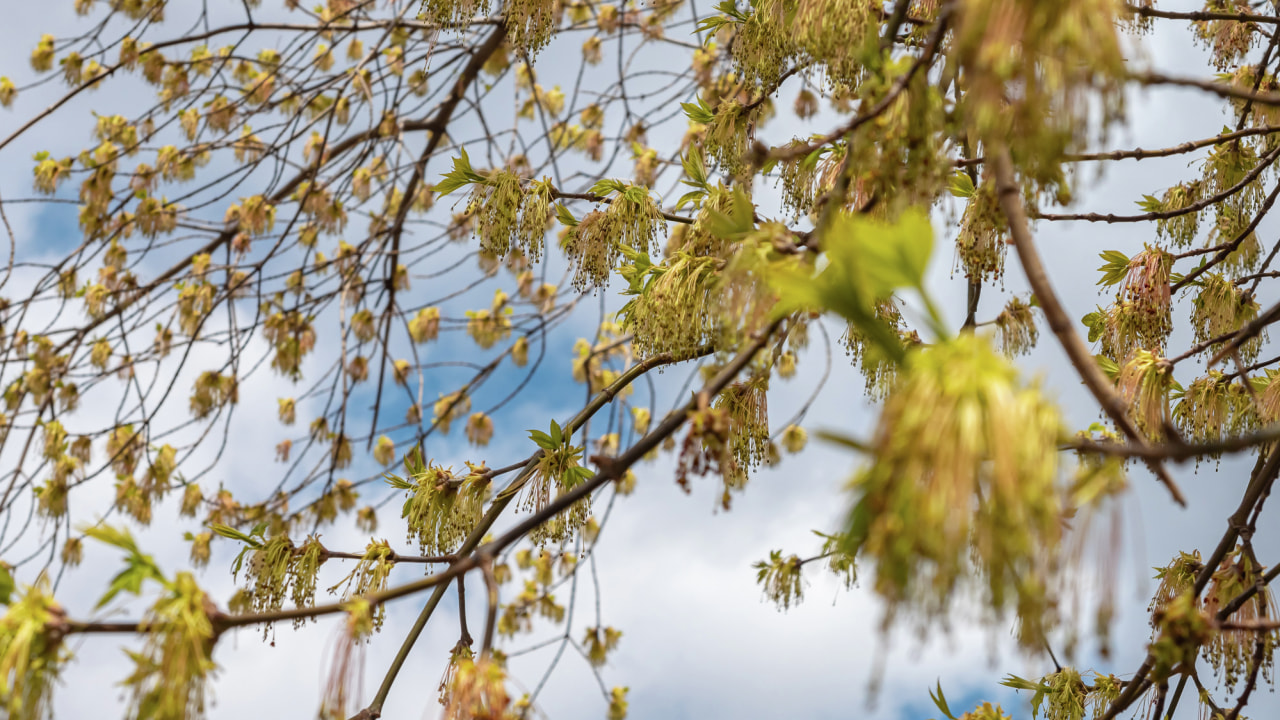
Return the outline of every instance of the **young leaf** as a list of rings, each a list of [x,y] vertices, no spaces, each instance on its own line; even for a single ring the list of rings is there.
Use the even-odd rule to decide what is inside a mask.
[[[138,553],[138,548],[136,543],[127,529],[120,529],[107,525],[97,525],[81,528],[86,536],[130,553]]]
[[[558,444],[552,441],[551,437],[542,431],[536,430],[529,430],[530,437],[539,447],[545,450],[553,450],[557,448]]]
[[[1162,200],[1152,195],[1144,195],[1143,199],[1135,202],[1145,212],[1160,212],[1164,210],[1164,204]]]
[[[557,220],[563,225],[567,227],[577,227],[580,223],[563,204],[557,202],[555,209]]]
[[[856,555],[868,536],[870,530],[872,518],[872,512],[865,495],[854,507],[850,514],[847,531],[842,538],[842,551],[851,556]]]
[[[950,710],[939,681],[937,683],[936,691],[930,690],[930,696],[934,703],[945,716],[951,720],[957,720]]]
[[[250,535],[229,526],[218,523],[212,523],[208,526],[213,532],[226,538],[236,540],[246,544],[255,549],[262,547],[262,542]]]
[[[949,190],[953,196],[964,198],[969,198],[973,197],[976,191],[972,179],[967,173],[961,172],[954,173],[949,182]]]
[[[460,147],[460,157],[453,160],[453,170],[445,174],[442,181],[435,184],[434,189],[437,194],[442,197],[461,187],[469,184],[486,182],[486,178],[480,175],[473,170],[467,153],[464,147]]]
[[[732,204],[727,214],[714,210],[708,210],[708,228],[713,235],[728,239],[740,239],[755,228],[755,208],[750,198],[740,188],[735,188],[732,198]]]
[[[96,608],[104,607],[121,592],[128,592],[135,595],[140,594],[142,584],[149,578],[167,586],[168,582],[152,558],[141,553],[128,530],[105,525],[98,525],[82,528],[85,535],[123,550],[127,553],[125,568],[113,578],[106,592],[98,602]]]
[[[1087,314],[1081,318],[1082,324],[1089,328],[1088,341],[1092,343],[1097,341],[1105,330],[1105,318],[1102,311],[1098,310]]]
[[[772,279],[780,294],[780,310],[823,309],[841,314],[862,333],[869,342],[896,364],[906,356],[899,336],[875,315],[874,304],[900,288],[912,288],[918,291],[931,309],[931,316],[936,315],[924,290],[923,276],[933,245],[932,231],[927,214],[920,209],[904,213],[896,222],[888,223],[846,214],[838,215],[822,232],[828,265],[816,276],[804,271],[780,271]],[[935,320],[936,332],[943,333],[940,321]]]
[[[1112,250],[1102,252],[1099,256],[1107,262],[1098,269],[1105,274],[1096,284],[1109,286],[1121,282],[1128,273],[1130,259],[1122,253]]]
[[[392,488],[406,490],[414,489],[415,484],[400,477],[389,473],[384,473],[383,477]]]
[[[698,205],[705,196],[706,192],[699,190],[693,190],[682,195],[678,200],[675,206],[675,210],[681,210],[687,206],[694,205]]]
[[[699,97],[695,97],[695,103],[681,103],[681,106],[691,121],[701,124],[709,124],[715,119],[715,112]]]
[[[13,591],[15,590],[15,582],[7,565],[0,562],[0,605],[6,606],[10,603]]]
[[[709,189],[705,164],[701,152],[695,148],[690,150],[682,159],[682,166],[688,178],[681,181],[685,184],[705,191]]]
[[[590,194],[596,195],[602,197],[607,197],[615,193],[622,193],[626,191],[629,186],[617,179],[602,179],[595,183],[589,190]]]
[[[1118,364],[1114,361],[1102,355],[1094,355],[1095,360],[1107,376],[1113,380],[1118,376],[1120,369]]]

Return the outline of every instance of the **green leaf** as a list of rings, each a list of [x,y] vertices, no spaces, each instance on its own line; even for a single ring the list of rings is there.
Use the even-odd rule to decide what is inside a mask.
[[[1099,255],[1106,262],[1098,270],[1104,274],[1097,284],[1110,286],[1121,282],[1128,273],[1130,258],[1117,251],[1107,250]]]
[[[634,204],[642,204],[649,198],[649,192],[647,188],[637,185],[627,185],[620,191],[620,195],[627,200]]]
[[[732,21],[722,16],[709,16],[699,20],[691,34],[696,32],[703,31],[714,34],[724,25],[732,24]]]
[[[1097,341],[1105,330],[1105,319],[1103,311],[1099,310],[1087,314],[1080,319],[1082,323],[1089,328],[1088,341],[1092,343]]]
[[[384,473],[383,476],[388,485],[396,489],[409,490],[415,488],[415,484],[390,473]]]
[[[1120,369],[1116,362],[1102,355],[1094,355],[1095,360],[1100,367],[1110,379],[1115,380],[1119,373]]]
[[[550,429],[550,438],[556,446],[563,444],[564,440],[562,429],[555,420],[551,420]]]
[[[974,196],[976,190],[971,177],[966,172],[957,172],[951,176],[949,183],[949,190],[953,196],[964,198],[969,198]]]
[[[559,222],[566,227],[577,227],[579,222],[562,202],[555,205],[556,216]]]
[[[789,312],[805,309],[829,310],[842,315],[891,361],[900,363],[906,355],[898,334],[875,315],[875,304],[901,288],[914,288],[926,302],[935,333],[943,338],[947,332],[924,288],[924,275],[933,246],[933,234],[927,214],[923,209],[905,211],[896,222],[885,222],[844,213],[838,215],[819,233],[828,263],[816,276],[808,270],[779,270],[771,278],[781,297],[780,311]]]
[[[687,185],[704,190],[709,190],[705,163],[700,150],[693,148],[682,159],[682,167],[689,179],[681,181]]]
[[[420,475],[426,471],[426,467],[420,447],[416,446],[405,454],[404,461],[406,472],[410,478]]]
[[[1152,195],[1144,195],[1143,199],[1135,202],[1144,212],[1160,212],[1164,210],[1164,204],[1162,200]]]
[[[234,579],[236,578],[242,567],[245,555],[253,548],[245,545],[237,555],[232,564],[231,571]]]
[[[936,691],[930,690],[930,696],[934,703],[945,716],[951,720],[957,720],[950,710],[939,681],[937,683]]]
[[[626,260],[618,269],[619,274],[628,281],[628,288],[622,294],[627,295],[637,295],[643,292],[648,283],[660,273],[659,268],[655,268],[647,251],[640,251],[622,244],[619,248]],[[625,315],[627,311],[620,310],[619,315]]]
[[[1041,687],[1040,683],[1031,681],[1011,674],[1000,681],[1000,685],[1020,690],[1037,690]]]
[[[616,193],[620,194],[625,192],[629,186],[618,179],[603,179],[598,181],[590,188],[589,193],[595,195],[602,197],[607,197],[612,194]]]
[[[239,541],[254,548],[258,548],[262,547],[262,542],[251,535],[224,524],[218,523],[212,523],[208,525],[212,531],[221,536],[231,539]]]
[[[861,275],[876,297],[883,297],[900,288],[922,288],[924,275],[933,245],[933,233],[927,214],[919,209],[904,212],[896,223],[888,223],[849,214],[841,215],[826,234],[825,243],[833,267],[840,263],[852,275]]]
[[[459,188],[469,184],[486,182],[486,178],[480,175],[473,170],[468,156],[464,147],[460,147],[460,157],[453,160],[453,170],[445,174],[442,181],[436,184],[434,189],[439,196],[444,196]]]
[[[122,591],[128,591],[135,595],[140,593],[141,584],[145,578],[138,572],[136,567],[130,567],[129,569],[118,574],[114,577],[107,590],[95,605],[95,610],[104,607]]]
[[[1036,692],[1031,701],[1033,711],[1033,718],[1038,716],[1040,707],[1049,688],[1041,683],[1032,681],[1010,674],[1000,682],[1000,685],[1018,690],[1028,690]]]
[[[707,215],[707,226],[711,233],[718,237],[734,240],[740,239],[755,229],[755,208],[749,196],[739,188],[735,188],[728,214],[709,208]]]
[[[577,466],[566,469],[562,476],[561,481],[565,489],[571,489],[590,479],[594,474],[590,469],[580,466]]]
[[[856,503],[849,516],[848,529],[842,539],[842,551],[851,556],[857,555],[861,546],[868,536],[872,520],[872,512],[869,506],[867,497],[865,496]]]
[[[168,582],[152,558],[141,553],[128,530],[107,525],[99,525],[82,528],[85,535],[123,550],[128,554],[125,559],[126,567],[113,578],[106,592],[98,602],[96,608],[104,607],[121,592],[140,594],[142,584],[149,579],[167,586]]]
[[[694,32],[704,31],[713,34],[726,25],[739,24],[744,23],[750,14],[738,10],[733,0],[725,0],[714,7],[723,15],[714,15],[703,18],[698,21]]]
[[[815,434],[819,439],[851,449],[860,452],[869,454],[874,452],[873,448],[869,445],[851,436],[829,431],[817,431]]]
[[[539,447],[545,450],[554,450],[559,445],[553,442],[550,436],[543,432],[538,430],[529,430],[530,437]]]
[[[680,210],[689,205],[698,205],[706,194],[703,190],[695,190],[686,193],[680,197],[675,206],[675,210]]]
[[[86,536],[130,553],[139,553],[136,543],[127,529],[116,528],[109,525],[97,525],[80,528]]]
[[[6,564],[0,562],[0,605],[9,605],[16,586],[10,570]]]
[[[706,105],[701,97],[695,97],[695,103],[681,103],[681,106],[691,121],[705,125],[711,123],[715,118],[715,113],[710,106]]]

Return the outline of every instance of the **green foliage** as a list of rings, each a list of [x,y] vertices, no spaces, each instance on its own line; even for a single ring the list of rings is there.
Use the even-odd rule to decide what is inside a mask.
[[[1128,275],[1130,262],[1129,257],[1117,251],[1109,250],[1100,254],[1101,258],[1107,262],[1098,270],[1104,274],[1097,284],[1105,286],[1117,285]]]
[[[470,184],[486,183],[486,178],[473,170],[470,159],[464,147],[459,147],[460,156],[453,160],[453,169],[444,175],[442,180],[434,185],[434,191],[441,196],[445,196],[460,188]]]
[[[7,566],[0,565],[0,605],[9,605],[16,587],[11,571]]]
[[[951,720],[955,720],[955,717],[951,711],[947,702],[939,679],[936,686],[936,690],[929,690],[931,700],[939,710],[947,718]]]
[[[951,177],[949,185],[949,190],[953,196],[960,198],[970,198],[974,197],[977,191],[972,179],[966,172],[956,172]]]
[[[1094,690],[1083,682],[1080,672],[1070,667],[1065,667],[1058,671],[1047,675],[1038,682],[1034,682],[1012,675],[1007,676],[1000,684],[1014,689],[1032,691],[1031,705],[1034,719],[1043,715],[1048,720],[1084,720],[1088,696]]]
[[[350,573],[328,591],[333,594],[342,587],[344,600],[350,602],[352,598],[368,600],[368,595],[386,590],[394,563],[393,558],[394,552],[386,541],[371,540],[362,556]],[[385,608],[381,603],[371,610],[371,625],[372,631],[380,630],[385,617]]]
[[[1202,645],[1208,641],[1211,635],[1210,620],[1202,614],[1190,593],[1182,593],[1156,611],[1152,618],[1158,635],[1149,648],[1153,660],[1152,677],[1161,682],[1171,676],[1175,667],[1183,663],[1192,661]]]
[[[128,529],[101,524],[81,528],[86,536],[122,550],[126,553],[125,568],[113,578],[107,590],[95,606],[101,608],[107,605],[122,591],[138,596],[145,581],[152,580],[166,586],[171,585],[154,561],[152,557],[141,552]]]
[[[884,355],[899,363],[907,356],[897,336],[876,314],[876,304],[898,289],[915,289],[929,306],[934,330],[942,338],[947,334],[924,288],[924,272],[932,250],[933,236],[927,216],[918,211],[906,214],[897,222],[890,224],[842,213],[835,217],[824,233],[827,266],[815,274],[798,271],[779,272],[773,280],[781,296],[781,309],[818,308],[833,311],[841,315]]]
[[[726,25],[740,24],[745,22],[750,17],[749,13],[739,10],[733,0],[722,0],[713,8],[722,15],[710,15],[699,20],[696,26],[697,31],[713,34]]]
[[[693,103],[681,103],[681,106],[691,121],[705,125],[714,122],[716,114],[714,110],[710,107],[698,96]]]

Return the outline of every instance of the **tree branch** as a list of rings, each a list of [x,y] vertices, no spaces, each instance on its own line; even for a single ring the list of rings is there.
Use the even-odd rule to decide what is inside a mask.
[[[1149,444],[1128,416],[1126,404],[1103,373],[1076,332],[1072,323],[1053,289],[1034,245],[1007,149],[999,145],[992,154],[999,203],[1008,221],[1010,232],[1023,269],[1051,328],[1072,364],[1103,409],[1123,432],[1138,446],[1145,447]],[[1185,507],[1186,501],[1176,483],[1159,461],[1152,459],[1147,462],[1154,474],[1166,486],[1176,503]]]

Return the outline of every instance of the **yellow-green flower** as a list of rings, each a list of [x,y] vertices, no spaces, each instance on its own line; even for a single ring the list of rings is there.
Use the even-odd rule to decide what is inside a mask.
[[[856,475],[850,485],[858,500],[851,514],[847,542],[875,562],[874,587],[889,603],[890,616],[902,607],[928,618],[946,613],[957,586],[976,570],[985,601],[997,612],[1004,610],[1013,595],[1024,627],[1023,642],[1038,643],[1037,629],[1052,618],[1027,613],[1052,611],[1046,585],[1051,580],[1062,530],[1062,498],[1057,483],[1059,469],[1057,445],[1063,428],[1058,410],[1036,386],[1023,383],[1007,360],[992,349],[985,338],[968,334],[910,354],[898,383],[886,400],[873,443],[873,461]]]

